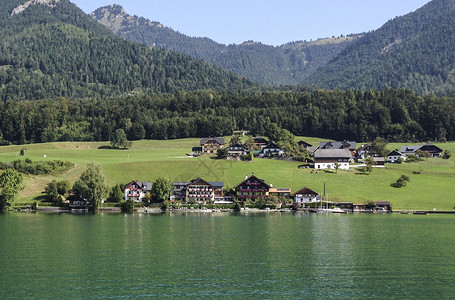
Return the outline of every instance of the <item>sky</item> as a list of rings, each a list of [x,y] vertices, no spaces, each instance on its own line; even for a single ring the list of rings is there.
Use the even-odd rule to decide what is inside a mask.
[[[365,32],[377,29],[389,20],[416,10],[431,1],[427,0],[146,0],[70,0],[84,11],[90,13],[100,7],[112,4],[122,5],[128,14],[140,16],[158,22],[179,32],[194,37],[207,37],[217,42],[225,44],[237,44],[251,40],[265,44],[277,46],[294,41],[307,40]]]

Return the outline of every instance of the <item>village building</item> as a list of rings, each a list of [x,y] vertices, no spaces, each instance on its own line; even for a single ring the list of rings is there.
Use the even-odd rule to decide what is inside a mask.
[[[71,199],[69,203],[69,207],[71,210],[75,210],[84,209],[84,210],[88,208],[88,204],[86,200],[79,198],[74,198],[76,199]]]
[[[234,187],[235,195],[236,200],[240,202],[244,202],[248,200],[254,202],[260,199],[269,197],[269,185],[262,179],[260,179],[253,174],[249,177],[246,177],[246,179],[236,186]]]
[[[342,210],[349,213],[353,213],[354,211],[354,204],[351,202],[340,202],[336,204],[336,208],[337,207]]]
[[[385,158],[383,157],[373,157],[373,159],[375,163],[376,164],[372,167],[384,167],[385,165]]]
[[[203,151],[203,148],[201,147],[193,147],[192,150],[192,155],[201,155]]]
[[[274,143],[272,142],[262,149],[259,155],[259,157],[263,158],[278,157],[284,156],[284,154],[285,154],[283,149]]]
[[[401,152],[406,156],[410,154],[419,155],[419,152],[428,152],[432,158],[438,158],[442,156],[442,154],[443,150],[440,148],[432,144],[425,144],[421,146],[409,145],[408,145],[401,147]]]
[[[387,162],[390,163],[399,163],[400,161],[400,157],[403,161],[406,160],[406,156],[402,153],[396,149],[395,149],[387,155]]]
[[[142,182],[133,180],[133,181],[127,184],[124,188],[124,200],[132,200],[135,202],[142,202],[144,197],[151,191],[152,187],[152,182]]]
[[[312,147],[314,146],[302,140],[298,142],[298,144],[299,146],[304,148],[308,150]]]
[[[362,213],[373,213],[373,207],[368,204],[353,204],[353,212]]]
[[[384,212],[391,213],[392,211],[391,203],[388,201],[376,201],[375,204],[375,211],[380,212]]]
[[[229,146],[227,149],[229,158],[230,157],[232,157],[234,158],[249,154],[249,152],[247,148],[242,145],[238,144],[234,144],[236,145]]]
[[[305,204],[317,202],[321,200],[320,195],[316,192],[306,187],[303,187],[303,188],[294,193],[294,203],[296,203],[302,206],[303,207],[305,207]]]
[[[348,170],[350,166],[350,160],[353,158],[349,149],[319,149],[315,151],[314,156],[315,169],[335,169],[335,164],[338,163],[340,169]]]
[[[427,152],[430,153],[431,157],[435,158],[439,158],[442,156],[443,150],[440,148],[432,144],[426,144],[421,147],[420,148],[419,150],[423,152]]]
[[[292,194],[292,190],[289,188],[278,188],[270,187],[269,190],[269,196],[274,196],[282,198],[291,198]]]
[[[355,157],[358,159],[363,159],[367,157],[368,156],[372,156],[375,154],[372,149],[372,145],[370,144],[364,144],[355,150]]]
[[[188,182],[173,182],[173,188],[170,197],[170,202],[174,203],[175,202],[184,202],[186,198],[184,197],[186,196],[184,188],[190,183]]]
[[[225,143],[224,139],[222,138],[202,138],[200,141],[200,145],[202,148],[202,153],[206,153],[213,154],[217,153],[217,152],[220,148],[224,147]]]
[[[173,182],[173,190],[170,199],[171,202],[202,203],[211,203],[222,202],[225,200],[223,191],[224,183],[222,182],[208,182],[200,178],[199,178],[186,182]]]

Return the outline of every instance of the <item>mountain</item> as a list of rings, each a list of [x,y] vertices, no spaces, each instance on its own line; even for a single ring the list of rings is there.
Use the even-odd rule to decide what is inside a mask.
[[[336,56],[358,36],[354,35],[349,37],[326,39],[311,42],[295,42],[277,47],[265,45],[257,42],[248,41],[239,45],[227,45],[220,44],[208,38],[190,37],[175,31],[158,22],[153,22],[147,19],[127,14],[120,5],[109,5],[98,9],[91,14],[92,17],[124,39],[151,46],[181,52],[212,63],[218,66],[261,83],[278,85],[297,84],[306,78],[321,66],[325,64]]]
[[[179,90],[214,89],[238,89],[251,86],[252,82],[207,63],[176,52],[153,48],[126,41],[118,37],[90,17],[68,0],[1,0],[0,5],[0,97],[3,101],[7,100],[36,99],[55,97],[99,97],[134,92],[171,92]]]
[[[403,88],[417,91],[421,94],[435,93],[445,95],[455,92],[455,20],[455,0],[434,0],[413,13],[391,20],[379,29],[371,32],[357,40],[348,47],[338,56],[307,79],[303,83],[332,89],[336,88],[347,89],[353,88],[361,89]]]

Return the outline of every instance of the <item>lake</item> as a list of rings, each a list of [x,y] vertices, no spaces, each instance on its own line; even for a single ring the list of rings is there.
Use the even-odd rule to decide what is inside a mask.
[[[250,213],[246,214],[212,213],[195,213],[151,214],[93,214],[10,213],[0,214],[0,299],[77,298],[83,299],[124,298],[198,298],[246,299],[345,298],[442,298],[455,297],[452,285],[455,280],[455,215],[426,216],[404,215],[328,215],[295,213]]]

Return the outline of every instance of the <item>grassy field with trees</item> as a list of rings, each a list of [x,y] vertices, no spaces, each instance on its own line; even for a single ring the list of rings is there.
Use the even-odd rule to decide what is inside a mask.
[[[185,181],[199,177],[212,181],[223,181],[226,188],[232,188],[252,173],[277,187],[290,188],[295,191],[305,186],[322,193],[325,182],[330,201],[347,201],[357,203],[363,203],[382,200],[391,201],[394,209],[425,209],[452,210],[455,205],[455,197],[451,191],[455,177],[455,158],[445,159],[425,159],[419,162],[398,164],[389,164],[384,168],[374,168],[370,175],[366,175],[353,169],[349,171],[333,170],[314,172],[310,169],[299,169],[301,163],[267,159],[255,159],[251,162],[217,160],[205,155],[195,158],[187,158],[185,154],[191,152],[191,148],[199,144],[199,139],[181,139],[164,141],[152,140],[135,141],[129,150],[119,150],[109,149],[109,142],[68,142],[25,145],[27,149],[25,156],[19,155],[23,146],[0,146],[0,162],[7,162],[27,158],[33,161],[48,161],[57,160],[70,161],[75,164],[73,168],[59,175],[24,175],[25,189],[20,193],[17,201],[23,203],[43,199],[46,186],[53,180],[67,180],[73,185],[90,162],[99,163],[109,189],[116,184],[125,184],[134,179],[141,181],[154,181],[160,177],[166,177],[174,181]],[[410,180],[402,189],[393,186],[402,175],[408,176]],[[455,142],[436,144],[441,148],[455,153]],[[315,144],[321,139],[313,138],[302,138],[307,142]],[[389,144],[387,148],[391,150],[398,148],[403,144]]]

